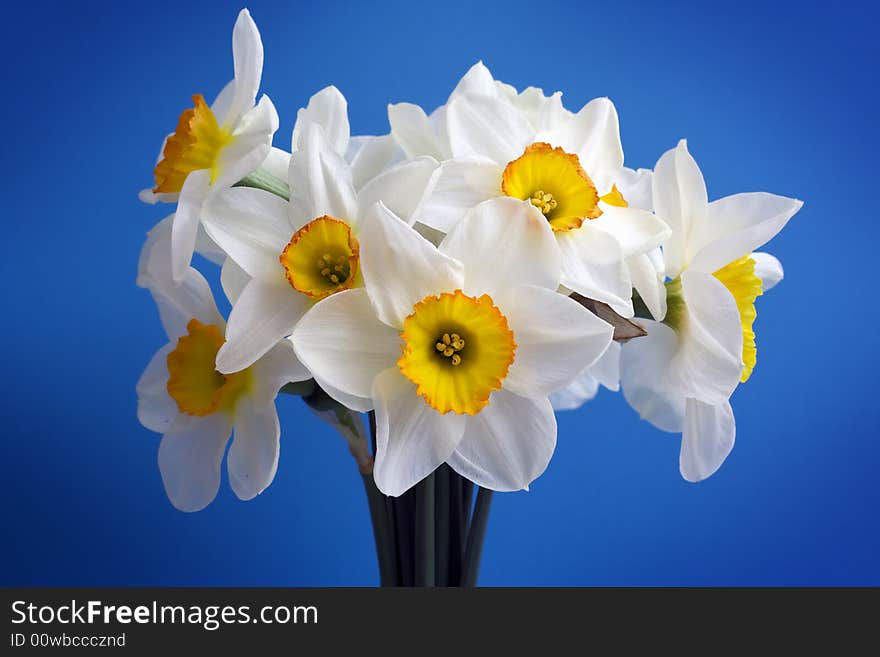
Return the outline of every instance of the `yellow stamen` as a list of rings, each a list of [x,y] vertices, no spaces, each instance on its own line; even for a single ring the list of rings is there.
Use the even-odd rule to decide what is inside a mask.
[[[477,298],[468,296],[459,291],[424,298],[414,306],[413,313],[405,319],[401,337],[403,341],[402,356],[397,362],[401,372],[417,385],[417,391],[431,407],[443,414],[450,412],[474,415],[487,405],[492,392],[499,389],[514,359],[516,344],[506,319],[495,306],[488,294]]]
[[[561,232],[579,228],[585,220],[598,218],[602,212],[598,205],[599,197],[594,184],[581,166],[577,155],[567,153],[561,148],[554,148],[547,143],[536,142],[525,149],[523,155],[507,164],[502,177],[502,190],[506,195],[523,200],[528,200],[544,214],[554,231]]]
[[[730,263],[713,274],[722,282],[734,297],[740,315],[743,338],[743,370],[741,378],[742,383],[747,381],[756,365],[757,351],[753,324],[756,318],[755,300],[763,293],[762,281],[755,273],[755,260],[749,255]]]
[[[558,204],[552,194],[544,192],[543,190],[539,190],[534,193],[530,199],[531,204],[538,208],[545,216],[553,210],[557,208]]]
[[[350,228],[344,221],[330,216],[324,216],[312,221],[295,233],[279,258],[289,282],[296,290],[316,299],[320,299],[341,290],[353,287],[359,280],[359,245]]]
[[[176,130],[167,140],[163,150],[162,158],[155,167],[154,174],[156,184],[152,191],[156,193],[179,193],[187,176],[193,171],[207,169],[211,172],[212,184],[221,173],[219,156],[222,150],[235,139],[228,130],[221,128],[212,112],[201,95],[193,95],[194,108],[185,110],[180,116]]]
[[[220,411],[233,411],[237,401],[250,385],[251,374],[249,369],[232,374],[222,374],[215,369],[216,354],[225,341],[223,333],[218,326],[204,324],[193,318],[187,325],[188,334],[179,338],[176,348],[167,357],[169,376],[167,384],[168,393],[177,403],[180,412],[195,416],[205,416]]]

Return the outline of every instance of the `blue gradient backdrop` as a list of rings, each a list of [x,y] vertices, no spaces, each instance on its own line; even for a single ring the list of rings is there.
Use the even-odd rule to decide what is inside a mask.
[[[620,396],[604,391],[587,408],[560,416],[558,449],[549,469],[528,492],[496,496],[481,581],[485,585],[779,585],[880,584],[878,513],[878,305],[868,289],[877,272],[877,8],[838,3],[832,18],[797,3],[744,2],[700,8],[672,2],[495,2],[250,4],[262,32],[267,56],[263,81],[283,119],[276,143],[287,148],[295,112],[318,89],[333,82],[348,97],[354,133],[387,132],[386,102],[406,100],[435,108],[472,63],[482,58],[502,81],[563,91],[571,109],[600,94],[616,102],[629,166],[647,166],[686,136],[715,198],[740,191],[765,190],[802,198],[807,205],[769,247],[786,265],[785,283],[758,301],[758,370],[734,395],[738,445],[720,472],[699,486],[678,477],[678,438],[641,423]],[[238,502],[224,481],[216,503],[197,515],[178,513],[166,501],[156,463],[157,437],[136,421],[134,383],[164,336],[149,296],[133,284],[142,236],[169,208],[141,206],[135,194],[150,183],[155,151],[194,91],[214,95],[231,76],[230,34],[238,3],[27,3],[5,9],[0,46],[4,62],[0,178],[3,182],[3,302],[1,391],[3,484],[0,583],[46,585],[374,585],[378,578],[362,485],[342,442],[292,397],[279,400],[283,431],[280,467],[273,485],[253,503]]]

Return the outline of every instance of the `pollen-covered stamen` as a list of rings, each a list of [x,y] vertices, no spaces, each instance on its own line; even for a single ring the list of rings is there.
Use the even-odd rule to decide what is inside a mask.
[[[350,265],[347,258],[343,255],[340,255],[335,258],[326,252],[318,262],[318,266],[320,275],[336,286],[348,280],[350,273]]]
[[[530,200],[531,204],[538,208],[546,217],[552,210],[557,209],[558,203],[551,193],[547,193],[542,190],[538,190],[531,196]]]
[[[465,348],[465,342],[458,333],[444,333],[438,340],[435,345],[435,349],[444,357],[449,358],[452,365],[457,366],[461,364],[461,357],[460,352]]]

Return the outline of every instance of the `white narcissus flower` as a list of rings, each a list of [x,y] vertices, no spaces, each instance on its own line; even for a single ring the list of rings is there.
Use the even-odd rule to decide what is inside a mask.
[[[620,362],[621,348],[619,344],[613,343],[599,361],[582,372],[569,386],[552,394],[550,398],[555,410],[573,410],[595,397],[600,385],[612,391],[620,390]],[[661,250],[658,246],[647,253],[634,255],[626,261],[636,293],[650,316],[661,320],[666,311],[665,269]],[[630,206],[653,211],[652,188],[652,171],[647,169],[632,170],[624,168],[618,180],[619,191],[629,202]]]
[[[514,96],[493,80],[487,69],[480,63],[469,71],[465,90],[458,89],[430,121],[417,121],[418,112],[406,105],[408,121],[402,121],[400,105],[389,108],[392,133],[409,156],[421,151],[445,158],[418,217],[420,222],[446,233],[476,204],[491,197],[509,196],[530,202],[542,211],[553,230],[562,253],[562,285],[581,294],[607,303],[625,317],[633,314],[631,291],[635,277],[629,273],[628,259],[647,253],[668,236],[668,228],[649,212],[629,205],[617,184],[626,178],[616,110],[607,98],[594,99],[574,115],[562,106],[560,92],[548,98],[535,88]]]
[[[418,105],[404,102],[388,105],[388,114],[391,131],[390,137],[401,149],[406,156],[411,158],[426,155],[431,156],[440,161],[449,159],[453,156],[446,131],[446,111],[448,103],[455,97],[464,93],[486,94],[494,96],[500,93],[500,83],[496,83],[488,69],[481,62],[477,62],[461,79],[448,98],[447,103],[437,108],[429,115]]]
[[[343,291],[316,304],[299,323],[290,338],[300,358],[318,380],[330,383],[329,392],[345,404],[347,397],[372,398],[376,410],[377,448],[374,476],[379,489],[397,497],[445,462],[467,478],[484,487],[502,491],[523,489],[544,471],[555,448],[556,424],[548,396],[601,356],[611,342],[612,328],[573,300],[557,292],[561,271],[559,250],[548,223],[534,206],[515,199],[493,199],[474,208],[436,247],[379,203],[369,212],[361,228],[361,260],[366,288]]]
[[[171,244],[172,256],[171,266],[174,279],[179,282],[186,275],[197,242],[202,205],[209,196],[220,190],[229,188],[259,167],[269,155],[272,138],[279,125],[278,115],[271,101],[265,94],[255,106],[261,79],[263,60],[263,48],[258,30],[248,11],[244,8],[238,16],[233,32],[234,79],[225,86],[209,108],[201,94],[193,96],[194,107],[181,113],[175,132],[167,137],[154,170],[155,186],[141,192],[140,196],[145,202],[178,201],[178,206],[173,223]]]
[[[776,235],[802,206],[801,201],[765,193],[743,193],[708,202],[703,176],[683,141],[659,159],[653,174],[653,201],[657,215],[672,227],[672,236],[663,244],[668,308],[663,322],[643,321],[648,335],[623,345],[621,375],[624,397],[642,417],[664,431],[683,433],[679,466],[683,477],[691,482],[705,479],[717,470],[734,446],[735,422],[729,399],[737,384],[747,380],[756,363],[755,336],[752,327],[755,317],[755,298],[782,278],[782,269],[775,257],[752,253]]]
[[[311,97],[307,106],[298,110],[292,136],[292,153],[303,147],[307,135],[312,125],[319,125],[324,130],[329,146],[349,163],[353,186],[359,190],[374,178],[385,171],[390,165],[399,163],[403,159],[402,154],[390,134],[379,136],[351,136],[346,99],[336,87],[331,85],[325,88]]]
[[[298,141],[298,146],[290,160],[289,178],[290,202],[263,190],[237,187],[215,195],[205,206],[203,221],[208,234],[229,256],[231,263],[224,266],[223,284],[235,288],[236,299],[229,317],[225,343],[217,358],[218,370],[227,374],[247,367],[269,350],[279,339],[289,335],[302,315],[316,302],[340,291],[362,286],[358,236],[364,210],[382,199],[404,218],[412,216],[438,163],[430,157],[405,161],[378,175],[358,191],[353,185],[351,168],[334,147],[320,124],[311,124]],[[348,407],[362,410],[367,400],[347,399]]]
[[[259,494],[271,483],[277,469],[280,431],[274,400],[280,388],[289,382],[309,379],[308,371],[298,362],[289,341],[280,341],[249,368],[231,375],[223,375],[215,370],[215,356],[224,340],[225,322],[217,310],[208,282],[198,271],[189,267],[178,284],[171,279],[170,245],[173,214],[152,231],[140,258],[138,284],[149,289],[157,304],[169,342],[155,354],[137,384],[138,418],[144,426],[163,435],[159,448],[158,463],[167,495],[174,506],[182,511],[198,511],[214,500],[219,487],[221,462],[231,433],[235,435],[226,460],[231,488],[240,499],[247,500]]]

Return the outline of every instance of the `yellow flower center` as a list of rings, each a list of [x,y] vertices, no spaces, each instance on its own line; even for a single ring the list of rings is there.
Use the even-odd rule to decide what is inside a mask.
[[[743,353],[742,358],[744,366],[740,382],[746,382],[750,376],[756,364],[757,352],[753,324],[756,318],[755,299],[763,293],[761,280],[755,273],[755,260],[749,255],[730,263],[714,273],[715,277],[722,282],[734,297],[740,316],[743,338]]]
[[[514,360],[516,345],[513,334],[506,320],[487,294],[477,298],[465,295],[460,289],[455,292],[426,297],[415,305],[412,313],[405,319],[402,334],[402,355],[397,364],[401,372],[417,386],[417,392],[433,408],[442,414],[450,412],[474,415],[487,405],[492,392],[501,388],[502,382]]]
[[[310,222],[296,232],[281,254],[279,258],[291,286],[300,292],[316,299],[321,299],[339,291],[355,286],[359,275],[359,247],[358,242],[347,223],[331,216],[323,216]]]
[[[212,184],[220,174],[219,156],[221,151],[235,139],[228,130],[221,127],[202,95],[193,95],[194,107],[181,113],[176,130],[167,140],[161,158],[154,170],[156,186],[152,189],[156,193],[179,193],[187,176],[193,171],[208,169],[211,173]]]
[[[558,232],[572,230],[580,227],[584,220],[598,218],[602,212],[598,205],[600,198],[595,186],[580,164],[577,155],[567,153],[561,148],[553,148],[549,143],[537,142],[525,148],[523,155],[507,164],[502,175],[502,190],[506,195],[528,201],[540,209],[550,223],[552,229]]]
[[[176,347],[167,357],[169,376],[167,387],[168,393],[176,402],[180,411],[193,416],[205,416],[220,411],[233,411],[236,403],[249,386],[251,377],[249,369],[232,374],[222,374],[215,369],[216,354],[225,341],[223,333],[218,326],[204,324],[193,318],[187,325],[188,334],[180,337]]]

